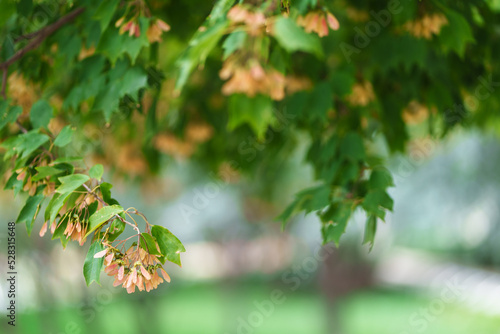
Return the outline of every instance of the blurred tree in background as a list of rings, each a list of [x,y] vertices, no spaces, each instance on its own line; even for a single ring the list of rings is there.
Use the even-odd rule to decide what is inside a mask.
[[[1,77],[0,130],[5,188],[27,198],[17,220],[31,232],[40,209],[46,204],[41,234],[48,230],[65,246],[71,240],[92,241],[83,270],[87,283],[98,281],[101,267],[130,293],[137,287],[148,291],[170,277],[161,266],[169,261],[180,265],[180,253],[186,250],[180,241],[163,226],[150,224],[142,213],[133,208],[124,209],[111,195],[111,184],[102,180],[104,169],[112,176],[138,180],[152,192],[161,192],[155,180],[163,169],[187,159],[214,180],[196,202],[181,209],[185,219],[198,214],[204,198],[229,183],[242,182],[250,196],[273,204],[266,212],[284,224],[298,212],[315,213],[321,218],[323,241],[338,243],[354,211],[361,208],[367,215],[364,242],[372,245],[378,223],[394,205],[386,190],[394,184],[385,162],[391,152],[412,152],[428,140],[439,140],[458,125],[488,129],[498,128],[500,73],[500,2],[496,0],[474,0],[462,2],[444,0],[414,1],[324,1],[320,0],[184,1],[10,0],[0,3]],[[314,171],[315,181],[293,196],[287,182],[291,165],[297,153]],[[136,230],[132,236],[118,240],[125,228]],[[248,215],[252,215],[252,203],[248,203]],[[175,231],[175,221],[168,227]]]

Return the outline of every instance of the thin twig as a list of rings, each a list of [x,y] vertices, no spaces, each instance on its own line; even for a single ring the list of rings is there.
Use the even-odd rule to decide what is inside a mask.
[[[108,206],[109,205],[89,187],[85,184],[83,184],[83,186],[87,191],[88,193],[92,195],[104,206]],[[141,234],[140,230],[138,227],[122,218],[122,217],[118,215],[114,215],[113,217],[118,219],[124,223],[133,227],[135,231],[136,230],[138,234]]]
[[[140,235],[141,235],[140,229],[138,227],[124,219],[118,215],[113,216],[117,218],[126,224],[130,226],[136,230],[139,236]]]
[[[99,196],[89,187],[85,184],[83,184],[83,186],[87,191],[88,193],[93,195],[103,206],[108,206],[108,204]]]
[[[20,129],[23,133],[27,133],[29,131],[17,120],[16,119],[16,124]]]

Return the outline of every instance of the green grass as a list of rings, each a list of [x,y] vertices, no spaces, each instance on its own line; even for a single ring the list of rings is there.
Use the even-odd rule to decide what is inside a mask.
[[[377,291],[379,292],[364,292],[350,297],[344,304],[342,308],[342,317],[347,334],[411,334],[415,333],[436,334],[500,334],[500,318],[495,318],[471,312],[462,305],[441,303],[438,299],[427,299],[413,294],[398,292]]]
[[[269,314],[262,316],[256,313],[257,308],[254,303],[261,303],[269,298],[273,288],[266,285],[250,284],[237,285],[222,284],[218,285],[198,285],[170,288],[164,293],[124,295],[119,293],[108,303],[102,305],[55,307],[37,311],[31,311],[18,315],[18,325],[15,329],[9,328],[7,333],[77,334],[82,333],[130,334],[166,333],[173,334],[304,334],[332,334],[327,329],[327,323],[331,317],[326,308],[327,303],[319,293],[303,291],[299,292],[291,292],[284,289],[285,299],[283,303],[271,306],[267,303]],[[355,294],[339,303],[340,316],[344,329],[344,334],[411,334],[415,333],[434,334],[500,334],[500,319],[472,313],[459,305],[448,304],[441,313],[431,320],[426,322],[424,331],[421,320],[417,328],[411,319],[413,314],[423,308],[428,308],[432,301],[414,294],[389,291],[366,291]],[[249,326],[238,332],[241,321],[253,322],[258,326]]]

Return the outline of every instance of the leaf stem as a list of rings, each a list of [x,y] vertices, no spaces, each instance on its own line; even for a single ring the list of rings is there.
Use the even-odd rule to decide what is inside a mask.
[[[103,206],[108,206],[108,204],[106,202],[84,183],[83,186],[87,191],[89,193],[95,197]],[[124,219],[120,216],[118,215],[114,215],[113,217],[118,219],[124,223],[131,226],[135,231],[136,229],[137,234],[141,234],[140,230],[138,227]]]

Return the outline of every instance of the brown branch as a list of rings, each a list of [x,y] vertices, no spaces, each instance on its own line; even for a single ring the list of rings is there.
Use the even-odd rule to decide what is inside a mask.
[[[34,38],[39,34],[41,30],[39,30],[34,32],[33,32],[17,37],[14,39],[14,43],[17,43],[23,40],[29,40]]]
[[[81,7],[69,13],[58,20],[54,23],[43,28],[37,31],[24,36],[24,38],[33,38],[25,47],[19,50],[10,58],[4,62],[0,64],[0,69],[3,70],[1,92],[1,96],[6,100],[6,87],[7,75],[9,66],[24,56],[28,52],[36,48],[49,36],[59,29],[59,28],[75,19],[79,15],[84,12],[85,8]]]
[[[16,119],[16,124],[20,129],[23,133],[27,133],[29,131],[17,120]]]
[[[6,94],[6,86],[8,70],[6,69],[7,68],[3,69],[2,79],[1,94],[1,95],[5,101],[7,99]]]
[[[108,206],[108,204],[100,197],[95,193],[85,184],[83,184],[83,186],[89,194],[93,195],[103,206]]]
[[[54,23],[43,28],[36,33],[36,38],[35,38],[23,48],[15,53],[13,56],[3,63],[0,64],[0,69],[6,69],[16,61],[20,59],[23,55],[32,50],[36,48],[49,36],[59,29],[59,28],[75,19],[78,16],[84,12],[85,8],[81,7],[83,8],[78,8],[64,16]]]

